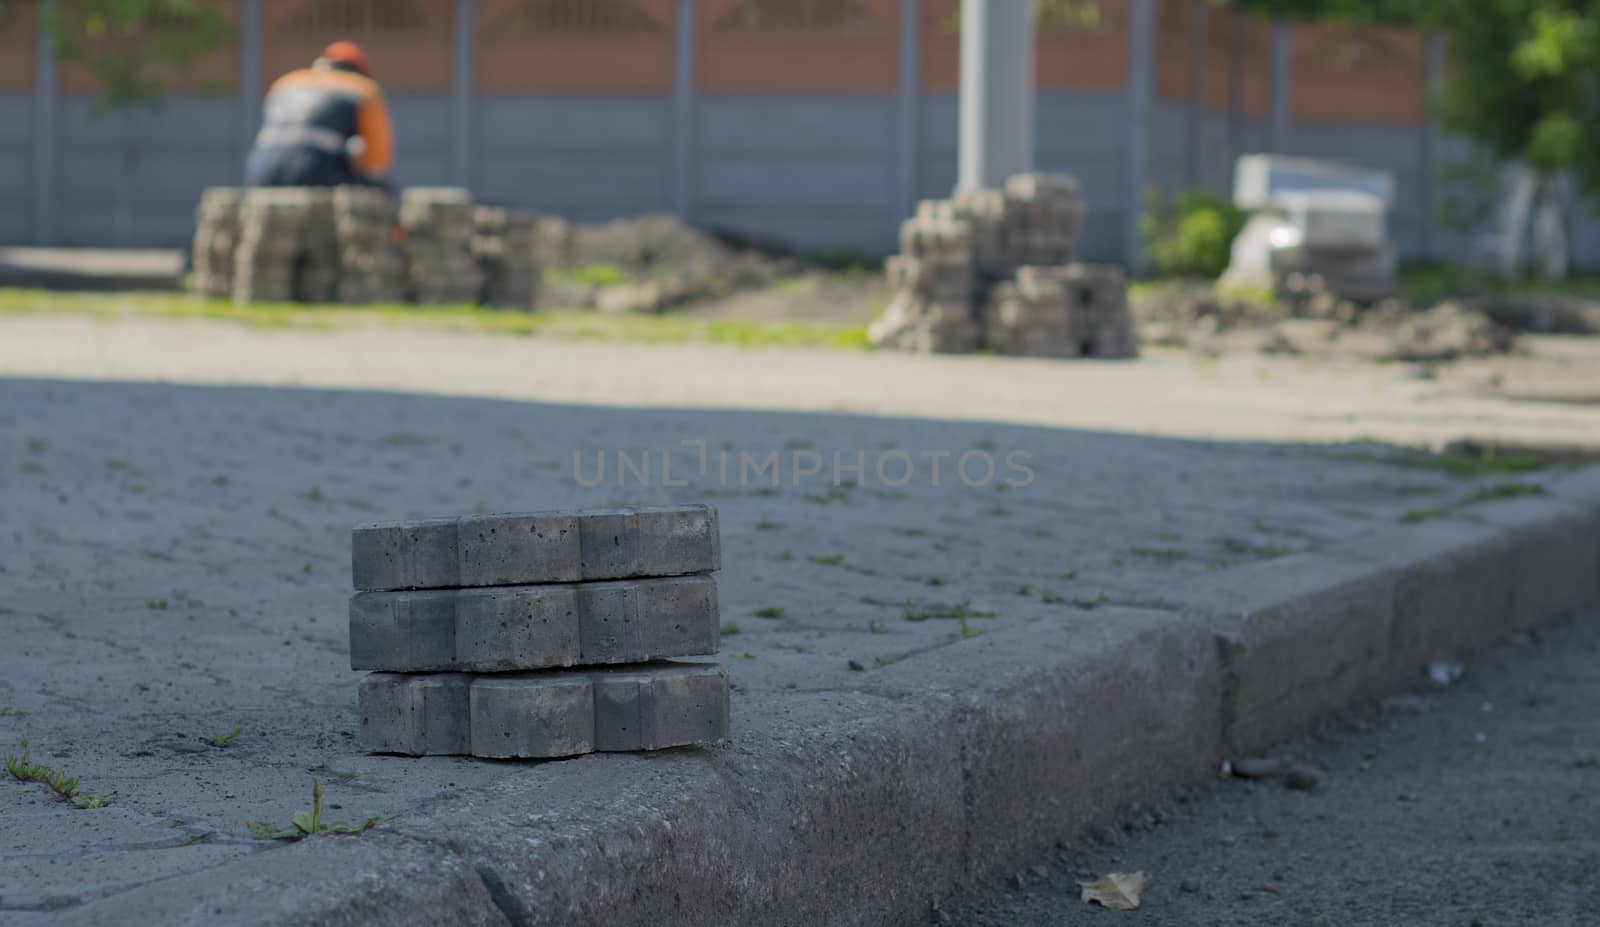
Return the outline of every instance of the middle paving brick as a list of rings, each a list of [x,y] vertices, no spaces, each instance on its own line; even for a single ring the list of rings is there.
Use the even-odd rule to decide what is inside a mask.
[[[720,621],[715,579],[706,575],[586,583],[358,593],[350,601],[351,669],[393,672],[508,672],[560,667],[637,663],[664,658],[712,654],[718,650]]]

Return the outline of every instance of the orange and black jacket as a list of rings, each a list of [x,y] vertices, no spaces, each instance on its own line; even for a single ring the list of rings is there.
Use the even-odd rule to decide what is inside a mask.
[[[265,101],[263,126],[255,142],[256,149],[294,149],[314,151],[338,159],[348,159],[348,166],[353,173],[376,178],[390,169],[394,159],[393,127],[381,87],[372,79],[351,71],[336,69],[305,69],[289,73],[274,83]],[[359,136],[363,143],[352,155],[349,141]]]

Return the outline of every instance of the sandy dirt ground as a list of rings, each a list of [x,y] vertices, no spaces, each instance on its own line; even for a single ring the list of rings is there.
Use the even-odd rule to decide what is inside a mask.
[[[22,317],[0,320],[0,657],[0,752],[28,741],[34,758],[80,777],[84,791],[116,794],[107,808],[80,811],[35,784],[0,783],[0,921],[21,923],[181,872],[273,848],[247,835],[247,819],[286,823],[322,781],[333,817],[402,812],[507,775],[538,777],[554,765],[367,756],[355,741],[355,684],[345,640],[351,526],[407,517],[642,502],[707,501],[723,510],[723,660],[735,679],[735,729],[781,709],[786,692],[850,690],[877,670],[948,646],[981,645],[985,629],[1023,622],[1070,628],[1179,606],[1186,585],[1232,566],[1366,535],[1423,506],[1470,519],[1454,507],[1484,482],[1379,462],[1367,451],[1282,444],[1290,439],[1382,434],[1440,440],[1483,431],[1541,440],[1596,436],[1597,410],[1580,405],[1436,395],[1437,384],[1367,367],[1353,372],[1163,356],[1128,364],[1081,364],[816,352],[578,344],[407,331],[260,332],[223,324]],[[620,477],[619,453],[653,475]],[[772,457],[777,479],[745,470]]]
[[[1322,774],[1321,782],[1307,791],[1288,789],[1282,780],[1228,779],[1132,810],[1123,818],[973,896],[946,901],[930,922],[968,927],[1037,927],[1111,923],[1182,927],[1230,924],[1455,927],[1499,925],[1583,925],[1600,923],[1600,810],[1594,796],[1600,780],[1600,676],[1600,611],[1590,609],[1532,634],[1519,634],[1473,663],[1459,682],[1446,690],[1431,685],[1329,724],[1317,735],[1272,751],[1268,758],[1305,762]],[[1105,873],[1145,871],[1151,880],[1137,912],[1111,910],[1081,901],[1078,881],[1092,882]]]

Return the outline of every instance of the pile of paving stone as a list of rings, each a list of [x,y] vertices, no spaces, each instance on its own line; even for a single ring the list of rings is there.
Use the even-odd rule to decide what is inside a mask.
[[[350,604],[351,668],[366,671],[358,695],[362,742],[372,752],[418,755],[467,755],[489,758],[552,758],[602,751],[650,750],[720,741],[729,733],[729,687],[725,671],[715,663],[676,660],[717,652],[720,624],[715,572],[721,565],[717,511],[704,505],[521,515],[490,515],[356,528],[352,536],[354,595]]]
[[[473,212],[474,226],[471,250],[483,274],[481,302],[487,306],[512,309],[531,309],[537,305],[542,272],[537,260],[536,220],[531,212],[492,206],[477,206]]]
[[[1033,173],[1011,177],[1003,190],[957,191],[950,199],[924,201],[901,228],[901,252],[886,263],[888,278],[897,291],[886,311],[868,331],[877,346],[924,352],[965,353],[987,348],[997,353],[1063,357],[1083,356],[1124,357],[1136,353],[1137,345],[1128,316],[1124,282],[1119,268],[1078,263],[1074,260],[1085,207],[1076,179],[1065,175]]]
[[[406,272],[406,255],[398,239],[399,207],[395,200],[384,191],[368,187],[346,186],[334,191],[333,206],[339,261],[338,302],[352,304],[399,303],[407,301]]]
[[[246,302],[487,304],[525,310],[537,308],[542,270],[536,259],[536,218],[528,212],[475,205],[468,190],[453,188],[407,189],[398,202],[384,190],[354,186],[335,188],[208,188],[197,211],[192,290],[204,296]]]
[[[422,304],[456,304],[477,302],[484,275],[473,254],[474,222],[474,204],[470,193],[462,188],[411,188],[404,191],[401,201],[400,221],[405,233],[408,281],[412,300]]]
[[[197,210],[196,233],[193,251],[193,287],[196,292],[212,298],[226,299],[232,297],[234,285],[234,262],[240,228],[239,220],[244,191],[237,188],[211,188],[204,192]]]

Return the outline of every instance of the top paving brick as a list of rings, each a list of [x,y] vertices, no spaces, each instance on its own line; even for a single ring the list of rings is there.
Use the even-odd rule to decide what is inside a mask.
[[[720,541],[717,509],[702,505],[477,516],[364,526],[352,532],[352,573],[356,590],[366,591],[518,585],[669,576],[715,571],[720,568]]]

